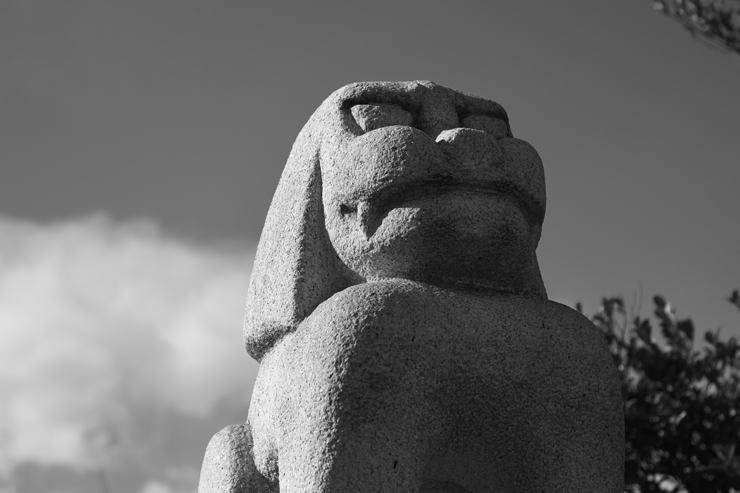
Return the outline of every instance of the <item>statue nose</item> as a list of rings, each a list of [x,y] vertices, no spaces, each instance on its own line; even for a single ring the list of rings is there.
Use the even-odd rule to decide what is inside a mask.
[[[499,165],[504,161],[501,149],[495,138],[491,135],[483,131],[470,128],[454,128],[440,132],[436,139],[437,144],[449,159],[453,163],[471,170]]]

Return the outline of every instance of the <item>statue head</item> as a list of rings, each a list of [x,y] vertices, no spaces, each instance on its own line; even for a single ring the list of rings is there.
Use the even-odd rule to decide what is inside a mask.
[[[545,210],[545,183],[541,160],[532,146],[512,136],[507,114],[500,104],[424,81],[397,83],[380,82],[351,84],[336,91],[317,109],[297,138],[273,199],[257,252],[247,302],[244,333],[247,349],[257,360],[284,335],[290,332],[321,303],[348,286],[381,279],[404,278],[452,289],[498,292],[547,299],[535,252],[540,236]]]

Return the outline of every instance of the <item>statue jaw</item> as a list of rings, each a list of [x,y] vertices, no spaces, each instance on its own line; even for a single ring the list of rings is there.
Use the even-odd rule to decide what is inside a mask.
[[[390,212],[397,208],[402,208],[419,201],[434,203],[434,198],[449,195],[457,195],[461,197],[472,197],[477,196],[495,198],[494,203],[481,202],[481,209],[473,214],[485,214],[487,209],[494,207],[488,212],[493,213],[497,202],[510,201],[526,218],[533,225],[541,225],[544,218],[544,210],[536,199],[513,183],[502,181],[468,180],[456,180],[449,176],[439,176],[426,180],[389,186],[360,199],[340,204],[340,214],[353,216],[365,237],[370,240]]]
[[[491,188],[463,186],[426,189],[427,193],[409,194],[403,201],[370,205],[366,202],[359,202],[355,213],[349,212],[329,226],[329,234],[337,252],[344,263],[364,279],[403,278],[443,286],[467,289],[481,289],[523,294],[527,289],[527,279],[532,272],[534,246],[531,238],[539,236],[539,224],[530,224],[528,212],[523,211],[518,200],[511,195]]]

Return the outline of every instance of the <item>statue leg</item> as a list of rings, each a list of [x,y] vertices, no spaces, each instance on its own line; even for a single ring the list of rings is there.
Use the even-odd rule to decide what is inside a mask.
[[[308,327],[287,337],[263,360],[250,409],[250,421],[255,427],[256,450],[269,447],[268,441],[276,443],[280,488],[282,493],[308,492],[312,493],[419,492],[422,485],[423,471],[433,433],[439,428],[431,408],[425,403],[423,377],[404,358],[379,356],[375,346],[360,344],[350,348],[332,343],[336,339],[329,327]]]
[[[399,405],[381,401],[365,400],[358,402],[343,400],[341,396],[334,405],[317,414],[301,408],[295,420],[295,431],[279,448],[278,456],[282,493],[299,492],[334,493],[347,492],[368,493],[373,492],[402,493],[417,492],[421,487],[425,459],[428,455],[426,434],[420,427],[422,409],[415,407],[411,409],[405,407],[409,400],[399,399]],[[321,393],[317,388],[317,393],[311,396],[304,395],[307,403],[316,402],[325,396],[326,392]]]
[[[208,444],[203,462],[198,489],[198,493],[278,493],[279,489],[276,483],[272,483],[259,472],[255,466],[252,448],[252,437],[251,430],[248,424],[227,426],[215,435]]]

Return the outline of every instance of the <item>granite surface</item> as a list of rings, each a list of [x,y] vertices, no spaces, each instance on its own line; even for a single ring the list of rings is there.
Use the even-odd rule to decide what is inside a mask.
[[[337,90],[320,106],[298,136],[273,199],[259,245],[248,294],[244,336],[247,351],[261,363],[246,424],[228,427],[213,438],[205,455],[199,493],[234,492],[612,492],[622,492],[624,436],[621,396],[617,373],[602,335],[578,312],[547,299],[536,256],[546,205],[543,165],[533,146],[513,136],[506,112],[499,104],[425,81],[356,83]]]

